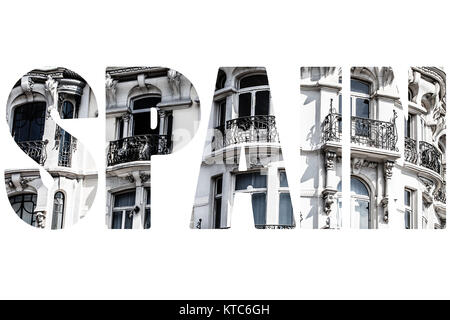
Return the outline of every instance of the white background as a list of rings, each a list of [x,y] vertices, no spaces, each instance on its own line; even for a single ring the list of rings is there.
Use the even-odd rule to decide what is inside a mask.
[[[361,1],[309,1],[303,4],[285,1],[170,1],[153,3],[149,1],[2,1],[0,15],[1,51],[0,68],[0,105],[5,106],[10,89],[21,75],[34,68],[49,66],[68,67],[84,77],[96,93],[99,110],[99,119],[79,120],[80,125],[71,132],[92,151],[99,169],[99,191],[90,213],[74,227],[59,232],[36,230],[19,221],[10,207],[3,184],[0,190],[0,298],[174,298],[209,299],[246,298],[250,299],[309,298],[449,298],[449,231],[326,231],[297,229],[283,232],[237,228],[223,231],[188,230],[217,70],[221,66],[265,66],[268,72],[292,193],[298,192],[299,127],[295,125],[300,116],[299,66],[390,65],[406,72],[408,65],[450,66],[449,31],[450,10],[444,1],[378,1],[365,4]],[[198,133],[185,149],[172,155],[152,158],[152,229],[139,231],[112,231],[105,229],[104,154],[104,71],[106,66],[136,66],[168,66],[185,74],[197,89],[202,105],[202,121]],[[3,107],[0,114],[1,170],[35,166],[14,143],[8,131]],[[407,79],[405,74],[396,77]]]

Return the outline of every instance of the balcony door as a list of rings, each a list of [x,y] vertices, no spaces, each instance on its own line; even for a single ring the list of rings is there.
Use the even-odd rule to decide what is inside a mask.
[[[351,180],[351,213],[350,222],[351,228],[358,229],[369,229],[371,224],[370,209],[370,202],[369,191],[365,184],[358,178],[352,177]]]
[[[151,112],[152,108],[155,111],[157,110],[157,104],[161,102],[161,97],[157,96],[149,96],[134,100],[133,105],[132,111],[133,117],[132,136],[145,135],[152,134],[159,135],[160,131],[160,122],[159,118],[156,119],[156,123],[157,125],[152,128],[151,123],[152,123],[151,119],[152,115],[157,117],[157,112]]]
[[[239,101],[238,118],[254,116],[267,116],[270,112],[270,91],[268,83],[268,79],[266,74],[260,74],[256,75],[250,75],[241,79],[239,83]]]
[[[355,229],[370,229],[372,224],[370,194],[368,187],[360,179],[356,177],[351,177],[351,189],[350,206],[351,210],[350,215],[350,228]],[[337,201],[337,221],[338,227],[342,227],[343,218],[344,212],[342,212],[342,186],[340,182],[337,189],[340,195]]]
[[[14,112],[14,116],[12,133],[15,141],[18,142],[42,141],[44,132],[45,121],[46,103],[44,102],[35,102],[22,105],[15,108]]]
[[[360,80],[355,79],[351,79],[351,114],[353,118],[352,125],[352,135],[357,136],[370,137],[370,122],[365,120],[370,118],[370,85],[367,83]]]

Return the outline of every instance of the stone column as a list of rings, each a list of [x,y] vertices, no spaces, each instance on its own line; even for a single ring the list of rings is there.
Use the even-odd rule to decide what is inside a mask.
[[[336,184],[336,160],[337,156],[335,152],[331,151],[325,151],[325,156],[324,160],[326,172],[325,175],[325,188],[322,193],[324,213],[326,217],[325,225],[321,227],[326,229],[337,226],[336,213],[332,215],[333,210],[336,211],[335,204],[335,195],[337,191],[335,188]]]
[[[166,121],[166,111],[160,110],[158,110],[159,124],[159,134],[161,135],[165,135],[166,133],[167,128]]]
[[[131,117],[132,116],[128,113],[126,113],[122,115],[123,125],[123,138],[128,137],[130,136],[129,131],[129,124]]]

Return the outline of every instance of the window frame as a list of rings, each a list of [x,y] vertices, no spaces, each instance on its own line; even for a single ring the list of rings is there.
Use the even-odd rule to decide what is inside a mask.
[[[250,116],[242,116],[245,117],[251,117],[255,116],[256,106],[256,93],[263,91],[267,91],[269,96],[269,102],[268,111],[267,115],[271,115],[271,97],[270,88],[269,84],[265,85],[253,86],[251,87],[241,88],[240,84],[242,80],[248,77],[258,75],[263,75],[267,77],[267,73],[250,73],[252,74],[247,74],[243,76],[238,79],[238,91],[236,95],[237,99],[237,107],[238,105],[237,111],[239,118],[240,104],[239,102],[241,94],[245,94],[249,93],[251,94],[250,103]],[[263,114],[259,116],[264,116]]]
[[[62,229],[64,228],[65,219],[66,201],[66,196],[64,192],[60,190],[57,190],[54,194],[53,208],[52,215],[52,223],[51,228],[55,230]],[[56,228],[54,228],[55,224],[55,206],[56,196],[59,194],[63,195],[62,196],[62,209],[60,213],[59,213],[61,216],[61,221],[59,226],[56,226]]]
[[[133,229],[134,215],[134,209],[136,206],[136,199],[137,193],[135,188],[131,188],[133,189],[128,189],[117,192],[113,194],[112,195],[112,200],[111,221],[110,228],[113,229]],[[131,206],[115,207],[115,202],[116,196],[128,193],[132,193],[133,192],[135,196],[134,200],[134,204]],[[120,212],[122,218],[121,223],[121,227],[119,228],[113,228],[114,224],[114,215],[117,211],[118,214]],[[126,224],[126,218],[127,220],[126,214],[131,211],[131,218],[129,217],[131,220],[131,228],[125,228]]]
[[[223,200],[223,173],[212,177],[213,185],[213,218],[214,228],[216,229],[221,228],[222,224],[221,222],[222,218]],[[218,182],[219,178],[221,181],[221,192],[219,195],[217,192],[218,186]],[[220,211],[218,215],[216,203],[219,199],[220,201]],[[221,220],[217,221],[218,217]]]
[[[149,123],[150,125],[149,130],[150,130],[148,134],[155,134],[151,131],[158,131],[156,134],[160,134],[159,133],[161,125],[160,120],[157,115],[157,124],[156,128],[152,129],[151,126],[151,120],[152,108],[155,108],[157,112],[159,109],[156,103],[155,107],[151,107],[143,109],[136,109],[134,108],[136,101],[143,100],[149,98],[159,98],[160,103],[163,96],[156,94],[146,94],[148,95],[137,96],[131,100],[130,109],[130,118],[128,128],[128,133],[127,133],[129,137],[136,136],[135,131],[135,114],[149,113]],[[122,129],[123,136],[125,133],[123,129]],[[118,132],[120,132],[120,128],[119,130]]]
[[[11,207],[14,211],[17,216],[23,221],[28,224],[23,218],[23,212],[24,196],[28,195],[32,195],[31,201],[33,204],[33,208],[32,213],[27,213],[31,215],[31,222],[30,226],[36,227],[38,226],[37,219],[37,212],[35,212],[35,211],[37,204],[37,193],[29,192],[21,192],[23,193],[18,193],[11,195],[7,196]],[[11,201],[11,198],[14,198],[19,196],[23,197],[22,198],[20,204],[21,202],[21,215],[19,215],[17,211],[13,208]],[[35,197],[35,201],[33,201],[33,196]]]
[[[357,99],[368,100],[368,115],[367,119],[371,119],[373,113],[371,109],[372,107],[371,99],[372,85],[371,83],[365,80],[353,77],[351,77],[351,81],[357,81],[367,85],[368,87],[368,94],[352,91],[350,87],[350,106],[351,116],[353,117],[357,117],[356,115],[356,109],[357,105],[356,101]]]
[[[255,194],[265,194],[265,224],[263,225],[267,225],[267,215],[268,203],[267,199],[268,195],[268,173],[266,170],[263,175],[261,171],[262,170],[247,170],[249,171],[237,172],[232,175],[233,185],[233,200],[237,192],[238,193],[242,193],[249,194],[252,196]],[[237,190],[236,189],[236,177],[239,175],[248,174],[252,174],[254,173],[258,173],[263,176],[265,177],[266,181],[265,185],[267,186],[263,188],[260,187],[258,188],[253,187],[249,190],[247,185],[247,189]],[[257,225],[255,219],[254,222],[255,227],[257,227],[260,225]],[[253,214],[254,215],[254,211]],[[254,220],[254,216],[253,217]]]
[[[414,190],[406,187],[404,189],[404,204],[403,202],[405,215],[404,217],[405,221],[405,229],[414,229],[414,194],[415,194]],[[409,200],[410,204],[408,206],[406,203],[406,196],[407,192],[409,195]],[[406,223],[409,222],[409,225]]]
[[[144,199],[143,203],[145,204],[144,207],[144,214],[143,229],[150,229],[151,227],[151,188],[149,187],[144,187]],[[147,218],[147,211],[148,213],[148,221],[149,223],[148,228],[146,224]],[[147,192],[147,188],[148,190],[148,195]]]
[[[278,170],[278,219],[278,225],[283,226],[287,226],[294,227],[295,225],[295,220],[293,207],[290,192],[286,170],[285,168],[281,168],[279,169]],[[282,225],[280,222],[280,217],[281,217],[280,213],[281,195],[282,194],[288,194],[291,204],[292,212],[291,219],[291,223],[290,225],[286,224]],[[283,173],[287,176],[286,177],[287,186],[282,186],[281,183],[281,176]]]

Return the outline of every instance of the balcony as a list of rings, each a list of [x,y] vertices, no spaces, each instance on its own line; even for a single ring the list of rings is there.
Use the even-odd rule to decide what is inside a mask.
[[[33,141],[17,142],[17,143],[22,150],[31,158],[36,162],[41,165],[44,165],[47,158],[46,147],[48,140],[44,140],[46,141]]]
[[[112,166],[118,164],[136,161],[149,161],[152,154],[153,155],[169,154],[171,145],[170,137],[166,135],[147,134],[149,135],[141,135],[129,137],[110,142],[107,157],[108,166]]]
[[[216,127],[214,136],[212,140],[212,152],[228,146],[243,143],[279,143],[279,136],[276,127],[275,116],[263,116],[259,115],[255,116],[242,117],[230,120],[226,122],[225,126]]]
[[[441,174],[442,164],[442,155],[440,151],[436,147],[431,144],[424,141],[419,141],[419,145],[417,149],[417,141],[413,139],[405,137],[405,161],[421,166],[434,171],[439,174]]]
[[[398,138],[395,122],[395,113],[393,122],[388,122],[352,116],[351,119],[351,142],[357,144],[365,145],[365,146],[397,152],[399,150],[396,146]],[[322,126],[322,138],[323,142],[340,142],[342,137],[342,115],[337,113],[331,113],[326,116]]]

